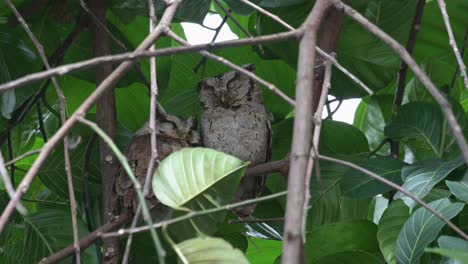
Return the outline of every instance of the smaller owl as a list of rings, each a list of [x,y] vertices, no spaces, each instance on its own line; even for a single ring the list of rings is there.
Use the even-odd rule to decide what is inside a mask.
[[[157,132],[157,143],[158,159],[161,160],[170,154],[183,148],[198,145],[200,137],[196,129],[196,120],[192,118],[185,119],[173,116],[167,114],[163,120],[157,120],[156,126]],[[132,141],[125,150],[124,153],[136,177],[143,187],[144,184],[151,156],[151,133],[147,123],[136,132]],[[119,167],[116,178],[115,186],[115,190],[121,201],[121,209],[125,212],[136,210],[138,203],[135,191],[133,187],[133,183],[123,168]],[[146,201],[150,210],[160,203],[151,190],[146,197]]]
[[[202,108],[201,125],[202,140],[205,147],[212,148],[227,153],[245,161],[250,161],[252,166],[270,161],[271,145],[271,134],[270,115],[264,107],[260,89],[253,80],[245,75],[232,71],[202,81],[199,85],[199,96]],[[252,177],[242,179],[234,198],[234,202],[255,198],[261,194],[265,181],[265,177]],[[252,214],[255,206],[249,206],[234,210],[240,217],[246,217]],[[255,65],[251,64],[242,67],[250,71],[255,71]]]

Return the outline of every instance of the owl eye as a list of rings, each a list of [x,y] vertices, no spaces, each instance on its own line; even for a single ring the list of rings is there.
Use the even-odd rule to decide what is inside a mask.
[[[231,80],[227,83],[227,86],[228,90],[236,89],[240,87],[241,83],[242,82],[236,78]]]

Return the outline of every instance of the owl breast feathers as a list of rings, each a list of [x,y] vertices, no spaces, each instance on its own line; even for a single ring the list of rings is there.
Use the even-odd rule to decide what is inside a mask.
[[[199,135],[196,130],[196,124],[192,118],[186,119],[182,119],[168,114],[163,121],[158,120],[156,125],[157,131],[157,143],[158,159],[161,160],[172,153],[185,147],[197,145],[199,141]],[[144,184],[151,156],[151,133],[146,123],[141,129],[137,131],[132,141],[125,150],[124,153],[136,177],[143,187]],[[123,168],[119,167],[117,173],[116,181],[114,186],[115,190],[121,201],[122,210],[131,212],[136,210],[138,204],[138,200],[132,182]],[[159,203],[151,189],[146,197],[146,201],[150,210],[158,205]]]
[[[271,146],[271,133],[270,116],[264,107],[260,91],[255,82],[244,75],[236,72],[229,72],[203,81],[199,85],[199,93],[202,110],[201,121],[201,133],[204,146],[228,153],[245,161],[250,161],[252,165],[264,163],[270,160]],[[261,193],[264,183],[264,177],[243,178],[233,201],[238,201],[255,198]],[[237,209],[238,215],[249,216],[255,207]],[[253,64],[242,66],[251,71],[256,70]]]

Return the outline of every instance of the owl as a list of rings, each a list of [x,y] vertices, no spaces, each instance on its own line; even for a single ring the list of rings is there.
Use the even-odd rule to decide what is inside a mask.
[[[255,81],[237,72],[228,72],[199,82],[199,97],[201,105],[201,133],[203,145],[232,155],[242,160],[251,162],[251,166],[267,162],[271,157],[271,119],[263,104],[261,92]],[[251,177],[242,179],[234,197],[234,202],[255,198],[260,195],[265,183],[265,177]],[[248,206],[234,210],[239,217],[249,217],[253,212],[256,206]],[[251,64],[242,67],[254,73],[255,65]]]
[[[201,138],[196,130],[196,120],[192,118],[185,119],[166,114],[163,120],[156,120],[158,160],[162,160],[171,153],[186,147],[197,146]],[[126,158],[141,186],[144,186],[144,184],[151,156],[151,132],[147,122],[143,127],[136,132],[134,137],[124,152]],[[114,188],[121,202],[121,208],[123,212],[135,212],[138,205],[138,201],[135,191],[133,187],[133,183],[123,168],[119,167],[116,178]],[[150,210],[156,207],[160,203],[151,190],[145,198]]]

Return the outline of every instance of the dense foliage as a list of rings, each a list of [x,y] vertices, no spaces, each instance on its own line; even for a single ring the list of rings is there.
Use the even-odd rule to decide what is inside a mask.
[[[468,228],[468,176],[464,160],[440,107],[417,79],[410,72],[406,80],[403,104],[395,115],[392,110],[401,59],[381,41],[350,19],[346,17],[336,52],[338,61],[373,90],[374,94],[370,95],[334,67],[330,93],[339,100],[362,98],[353,125],[334,121],[331,112],[322,126],[319,153],[355,163],[400,185],[428,203],[466,233]],[[403,194],[364,174],[344,166],[322,161],[320,165],[321,185],[312,177],[311,190],[312,198],[307,220],[306,253],[309,263],[448,263],[448,258],[455,258],[468,263],[468,242],[460,238],[440,220]],[[29,215],[14,215],[0,237],[0,263],[36,263],[73,242],[63,147],[58,147],[46,161],[22,202],[27,207]],[[228,224],[235,216],[230,212],[218,213],[175,224],[174,231],[164,234],[173,238],[164,246],[170,250],[170,244],[182,252],[195,245],[217,256],[255,263],[273,263],[281,254],[283,222],[244,224]],[[58,97],[49,81],[42,81],[0,94],[0,144],[2,153],[7,161],[41,146],[60,126]],[[427,1],[412,56],[450,102],[465,136],[468,132],[468,92],[459,73],[437,1]],[[211,60],[204,61],[198,53],[157,57],[158,99],[168,113],[183,116],[198,116],[200,111],[196,88],[201,79],[230,70]],[[84,159],[86,146],[91,140],[92,130],[78,124],[71,132],[71,149],[72,171],[79,212],[79,232],[82,237],[102,225],[101,181],[98,144],[94,146],[88,162]],[[62,46],[68,35],[80,25],[80,19],[86,14],[77,0],[59,1],[18,0],[13,2],[25,18],[49,57]],[[215,53],[239,65],[255,62],[258,76],[274,84],[294,99],[298,47],[295,41],[259,46],[222,49]],[[212,182],[205,182],[204,177],[213,171],[202,171],[194,177],[204,183],[184,193],[184,197],[165,197],[168,206],[199,211],[228,203],[230,199],[221,195],[232,194],[246,164],[238,160],[220,165],[215,157],[194,161],[184,156],[186,152],[177,154],[186,167],[198,162],[212,163],[218,174]],[[7,6],[0,3],[0,84],[42,70],[43,65],[32,43]],[[135,131],[149,118],[149,93],[134,69],[118,83],[116,88],[117,134],[116,143],[122,149],[128,144]],[[417,0],[371,1],[350,1],[356,10],[403,45],[407,42]],[[131,51],[148,35],[148,13],[147,0],[110,0],[106,23],[111,33]],[[273,160],[285,158],[291,147],[294,108],[265,88],[263,95],[266,107],[273,115]],[[95,88],[94,70],[88,69],[57,78],[67,99],[67,111],[70,116]],[[232,15],[253,36],[283,32],[284,28],[271,19],[234,0],[226,0],[222,3],[233,11]],[[298,0],[252,0],[295,27],[300,26],[312,8],[314,1]],[[185,36],[180,22],[201,23],[209,11],[225,15],[220,8],[209,0],[185,0],[177,12],[172,28],[178,35]],[[468,21],[468,0],[451,0],[446,2],[451,24],[459,47],[465,46]],[[85,29],[73,42],[58,65],[92,58],[91,33]],[[157,255],[148,232],[135,236],[131,260],[134,264],[157,262]],[[258,204],[254,216],[259,219],[283,217],[285,210],[285,196]],[[8,168],[14,183],[18,184],[35,159],[34,155],[23,159]],[[269,177],[264,195],[283,192],[287,189],[285,178],[276,174]],[[83,263],[99,263],[100,255],[98,243],[83,252]],[[93,215],[85,215],[84,173],[88,174],[88,185]],[[400,140],[400,159],[391,158],[388,139]],[[175,47],[180,45],[166,36],[157,41],[157,48]],[[247,36],[228,18],[226,24],[240,39]],[[140,64],[143,73],[149,77],[149,62],[143,59]],[[3,190],[0,194],[0,208],[4,208],[9,198]],[[195,238],[195,230],[220,238]],[[112,53],[124,52],[123,48],[112,41]],[[97,113],[94,107],[86,117],[92,121]],[[159,16],[163,10],[163,5],[157,5]],[[169,251],[169,258],[175,259],[174,251]],[[176,175],[183,182],[183,172]],[[392,201],[388,206],[386,197]]]

